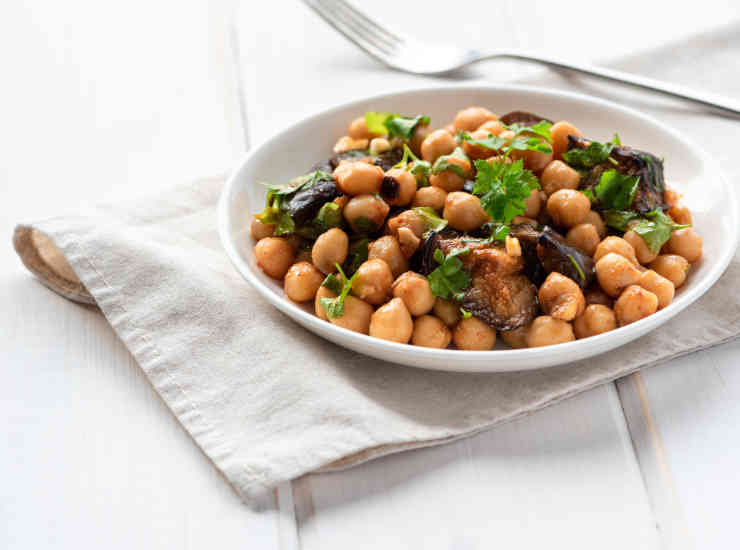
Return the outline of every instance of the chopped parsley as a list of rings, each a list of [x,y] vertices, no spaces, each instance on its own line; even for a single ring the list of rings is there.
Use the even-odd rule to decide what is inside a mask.
[[[267,194],[266,207],[259,213],[253,216],[265,225],[274,225],[274,235],[278,236],[283,234],[292,233],[295,229],[295,225],[289,214],[284,208],[284,196],[271,189]]]
[[[336,264],[337,269],[342,279],[333,274],[327,275],[322,285],[338,296],[333,298],[325,297],[320,298],[319,302],[326,312],[328,317],[332,319],[344,316],[344,303],[347,296],[351,290],[353,281],[356,276],[356,272],[349,280],[345,275],[340,266]]]
[[[387,136],[391,138],[398,137],[406,141],[411,139],[417,126],[429,124],[430,120],[428,116],[419,115],[415,117],[406,117],[396,114],[381,112],[368,112],[364,114],[366,126],[370,132]]]
[[[525,199],[529,197],[532,191],[540,188],[538,180],[532,172],[523,168],[523,160],[518,160],[512,163],[508,163],[502,160],[491,163],[478,159],[475,163],[477,173],[473,193],[481,198],[481,205],[493,222],[506,225],[516,216],[523,214],[526,209]],[[505,233],[501,233],[504,237],[508,232],[508,228]],[[502,228],[497,231],[504,232]]]
[[[351,276],[357,271],[361,264],[367,260],[369,255],[369,242],[368,238],[362,238],[350,244],[347,258],[344,265],[345,272]]]
[[[567,151],[562,155],[563,160],[569,165],[575,168],[588,169],[607,161],[614,147],[618,145],[619,138],[615,135],[616,141],[602,144],[593,140],[587,147],[582,149],[578,148],[574,148]]]
[[[607,170],[601,174],[600,182],[594,187],[595,194],[604,209],[623,210],[629,209],[637,190],[640,177],[623,174],[614,170]]]
[[[551,123],[545,121],[541,121],[533,126],[521,126],[517,124],[507,125],[503,125],[506,129],[515,133],[513,137],[507,138],[491,135],[487,138],[479,139],[474,139],[467,133],[463,131],[460,135],[460,139],[473,145],[480,146],[495,151],[502,151],[507,157],[512,150],[529,150],[544,153],[549,153],[553,151],[548,144],[552,141],[550,134]]]
[[[439,217],[436,211],[430,207],[413,207],[412,210],[422,217],[425,223],[425,231],[440,231],[448,225],[448,221],[446,219]]]
[[[432,271],[427,278],[432,292],[435,296],[447,299],[453,298],[458,300],[462,298],[462,293],[471,285],[471,277],[463,268],[462,261],[457,257],[471,252],[469,248],[454,249],[446,256],[440,249],[436,249],[433,256],[436,262],[441,265]]]
[[[322,206],[312,222],[322,233],[332,228],[340,226],[343,219],[342,210],[338,204],[333,202],[326,202]]]
[[[690,225],[677,224],[661,210],[656,209],[642,215],[632,211],[619,211],[611,210],[604,213],[605,224],[624,232],[631,229],[643,239],[651,252],[657,254],[665,243],[669,240],[671,233],[676,230],[690,227]]]
[[[428,185],[428,179],[432,168],[431,164],[427,161],[422,160],[415,156],[406,143],[404,146],[403,158],[395,165],[392,167],[408,171],[415,176],[418,186],[424,186]]]
[[[457,175],[463,179],[466,179],[467,173],[465,169],[456,161],[469,163],[470,162],[467,156],[461,147],[456,147],[452,153],[438,157],[434,163],[431,170],[431,174],[438,174],[445,171],[449,171]]]

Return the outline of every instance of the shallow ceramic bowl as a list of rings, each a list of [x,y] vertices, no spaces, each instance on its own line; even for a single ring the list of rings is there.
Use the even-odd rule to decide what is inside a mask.
[[[385,94],[347,103],[309,117],[274,135],[252,150],[236,169],[224,188],[219,207],[219,233],[227,254],[237,269],[269,302],[309,330],[339,345],[384,360],[427,369],[473,372],[503,372],[546,367],[574,361],[604,353],[639,337],[663,324],[705,293],[722,274],[735,252],[738,239],[738,214],[734,195],[716,162],[678,132],[636,111],[592,97],[544,89],[514,86],[455,86],[409,90]],[[333,143],[345,133],[350,121],[368,110],[430,115],[434,128],[452,121],[457,110],[472,105],[482,105],[497,113],[519,110],[534,112],[554,120],[567,120],[573,123],[588,137],[606,141],[617,131],[624,143],[664,157],[667,183],[684,194],[693,216],[694,225],[704,240],[704,259],[694,265],[687,281],[677,292],[674,300],[668,307],[640,321],[601,335],[560,345],[526,349],[496,349],[489,351],[440,350],[393,343],[349,331],[321,320],[312,313],[313,305],[299,306],[284,296],[282,283],[269,278],[258,268],[253,253],[254,242],[249,233],[250,217],[263,208],[267,188],[257,182],[280,183],[305,172],[316,162],[331,156]]]

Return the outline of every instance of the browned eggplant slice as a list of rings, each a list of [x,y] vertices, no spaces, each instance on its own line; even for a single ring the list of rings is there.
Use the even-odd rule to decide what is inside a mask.
[[[338,197],[340,193],[332,176],[328,175],[321,178],[315,183],[309,187],[300,190],[289,197],[286,207],[290,216],[297,225],[303,225],[311,221],[316,215],[324,204]]]
[[[544,121],[552,123],[549,119],[529,112],[521,111],[512,111],[500,117],[499,120],[506,125],[510,125],[515,123],[521,126],[531,126],[540,122]]]

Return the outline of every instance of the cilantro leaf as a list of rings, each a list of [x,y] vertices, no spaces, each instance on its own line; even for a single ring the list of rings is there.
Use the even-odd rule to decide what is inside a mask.
[[[467,177],[467,172],[461,165],[453,161],[463,161],[469,164],[469,159],[461,147],[456,147],[454,151],[447,155],[443,155],[437,158],[432,167],[431,174],[438,174],[445,171],[450,171],[464,179]]]
[[[532,190],[540,187],[538,180],[532,172],[524,169],[522,159],[511,163],[501,160],[491,163],[479,159],[475,163],[477,173],[473,193],[481,197],[481,205],[494,223],[507,224],[516,216],[523,214],[526,209],[525,199],[529,197]]]
[[[425,225],[425,231],[439,231],[448,225],[448,221],[444,218],[440,218],[435,210],[430,207],[415,207],[411,209],[418,214],[424,219]]]
[[[407,117],[397,114],[382,112],[368,112],[364,115],[366,126],[370,132],[390,137],[390,138],[399,137],[406,141],[410,140],[416,128],[420,124],[425,125],[429,124],[430,120],[428,116],[419,115],[415,117]]]
[[[613,142],[603,144],[593,140],[586,148],[582,149],[578,148],[574,148],[567,151],[562,155],[563,160],[569,165],[576,168],[588,169],[599,164],[606,162],[610,155],[616,144]]]
[[[440,249],[436,249],[433,256],[436,262],[440,264],[435,270],[431,272],[427,278],[433,295],[448,299],[453,297],[457,297],[471,285],[471,277],[462,267],[462,261],[457,257],[466,254],[470,252],[470,248],[454,249],[446,256]]]
[[[342,279],[332,274],[328,275],[322,284],[324,286],[334,293],[339,295],[333,298],[326,297],[320,298],[319,303],[325,310],[330,319],[338,318],[344,315],[344,303],[347,296],[352,288],[352,284],[357,274],[356,273],[348,280],[340,266],[336,264],[337,269],[340,274]]]
[[[594,191],[604,209],[625,210],[629,208],[636,193],[640,177],[623,174],[614,170],[607,170],[601,174],[600,182],[594,187]]]
[[[657,209],[645,214],[648,219],[639,222],[631,227],[633,231],[642,237],[651,252],[658,253],[662,247],[669,239],[672,231],[689,227],[691,225],[685,225],[677,224],[667,215],[662,211]]]

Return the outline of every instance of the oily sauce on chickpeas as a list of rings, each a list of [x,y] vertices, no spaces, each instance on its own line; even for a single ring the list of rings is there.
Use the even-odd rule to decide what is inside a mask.
[[[703,255],[701,235],[691,226],[692,214],[679,193],[664,184],[661,158],[613,140],[607,144],[585,138],[572,121],[554,121],[521,110],[499,117],[491,106],[468,106],[448,120],[432,121],[427,117],[370,112],[347,121],[346,135],[335,136],[334,157],[317,164],[315,170],[270,191],[265,209],[253,217],[250,227],[256,262],[267,276],[281,281],[287,298],[311,305],[319,318],[343,328],[398,343],[442,349],[491,350],[498,339],[510,348],[548,346],[596,336],[644,318],[669,305]]]

